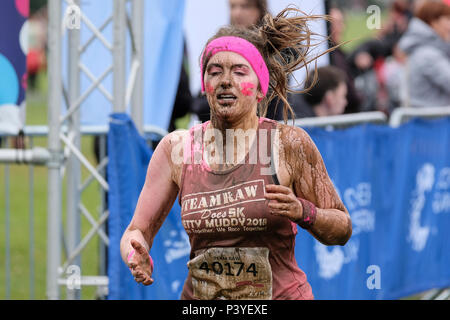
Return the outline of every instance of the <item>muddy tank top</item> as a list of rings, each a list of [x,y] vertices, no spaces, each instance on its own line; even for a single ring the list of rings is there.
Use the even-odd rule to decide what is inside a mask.
[[[189,271],[180,299],[246,299],[282,299],[293,300],[314,298],[305,273],[297,266],[294,251],[297,226],[287,218],[272,216],[264,196],[266,184],[279,184],[276,175],[271,175],[272,141],[277,125],[275,121],[260,117],[256,137],[243,162],[226,171],[213,171],[204,159],[203,135],[209,122],[195,126],[190,131],[190,139],[185,147],[185,161],[183,165],[179,198],[182,223],[189,237],[191,247],[190,260],[188,264]],[[254,160],[255,153],[263,153]]]

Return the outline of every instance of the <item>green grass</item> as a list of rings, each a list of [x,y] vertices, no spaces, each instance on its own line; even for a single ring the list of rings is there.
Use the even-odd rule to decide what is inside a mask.
[[[345,13],[345,20],[346,26],[342,41],[351,41],[351,42],[343,46],[343,51],[350,52],[363,42],[370,38],[372,38],[377,34],[378,30],[372,30],[367,27],[367,20],[369,16],[363,12],[350,12]],[[386,14],[384,12],[382,15],[382,25],[386,18]]]
[[[30,175],[28,166],[9,165],[10,234],[11,267],[10,285],[10,299],[30,299],[30,251],[29,247],[30,239],[30,205],[29,201],[30,189]],[[34,185],[33,189],[34,195],[34,236],[33,240],[34,248],[34,285],[35,299],[46,299],[47,223],[47,167],[34,167]],[[47,125],[47,89],[46,76],[42,75],[39,79],[38,90],[27,93],[27,125]],[[5,177],[7,165],[0,165],[0,294],[0,299],[6,298],[5,257],[6,245],[6,220]],[[98,256],[99,238],[95,236],[81,254],[81,275],[98,275]],[[82,202],[96,220],[100,215],[100,187],[95,181],[82,193]],[[95,165],[95,158],[93,152],[93,137],[82,137],[82,153]],[[83,287],[81,291],[82,299],[94,299],[96,295],[96,287]],[[65,178],[63,184],[63,203],[62,207],[63,225],[65,230],[66,198]],[[33,138],[33,146],[47,147],[47,138]],[[91,224],[82,216],[82,238],[91,228]],[[88,174],[87,170],[82,167],[82,181],[87,178]],[[65,298],[65,288],[61,287],[61,298]],[[27,139],[27,146],[30,146],[31,140]],[[64,260],[66,254],[62,253]]]

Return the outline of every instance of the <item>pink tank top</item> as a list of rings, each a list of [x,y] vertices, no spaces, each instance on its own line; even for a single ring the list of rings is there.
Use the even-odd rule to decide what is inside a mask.
[[[193,127],[190,131],[190,153],[185,151],[185,159],[191,159],[183,164],[179,201],[182,209],[181,216],[183,225],[189,237],[191,247],[190,260],[188,264],[189,272],[180,299],[285,299],[289,300],[314,299],[311,288],[303,271],[297,266],[294,251],[297,226],[288,219],[271,215],[264,196],[266,184],[278,184],[276,177],[267,173],[271,167],[271,162],[266,160],[271,158],[271,138],[274,134],[278,122],[260,117],[257,137],[243,163],[239,164],[228,170],[217,172],[212,170],[203,159],[203,135],[208,122]],[[263,145],[267,155],[257,157],[257,161],[250,161],[250,157],[260,150]]]

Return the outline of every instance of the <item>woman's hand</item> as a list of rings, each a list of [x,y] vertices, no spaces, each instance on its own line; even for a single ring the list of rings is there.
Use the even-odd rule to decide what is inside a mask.
[[[287,187],[279,185],[267,185],[266,188],[265,198],[269,201],[268,205],[270,209],[271,214],[278,216],[283,216],[289,218],[292,222],[300,221],[303,217],[303,210],[301,202],[297,198],[291,189]]]
[[[181,174],[179,173],[181,165],[177,165],[172,162],[172,150],[179,141],[184,139],[177,139],[179,132],[174,132],[164,137],[158,145],[152,156],[147,170],[147,174],[144,185],[139,196],[135,211],[130,223],[123,234],[120,243],[120,253],[123,261],[128,266],[136,281],[145,285],[150,285],[155,281],[151,278],[153,270],[151,258],[148,253],[153,243],[154,238],[168,215],[177,197],[179,189],[177,183]],[[179,155],[183,160],[183,154]]]
[[[152,284],[154,281],[151,277],[153,269],[153,264],[149,255],[145,248],[137,241],[132,239],[130,242],[134,250],[130,252],[127,261],[131,272],[136,282],[141,283],[147,286]]]

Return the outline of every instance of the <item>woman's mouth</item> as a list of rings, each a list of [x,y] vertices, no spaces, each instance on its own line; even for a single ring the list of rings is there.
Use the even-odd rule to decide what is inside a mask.
[[[229,93],[225,93],[221,94],[218,94],[217,96],[217,100],[219,104],[225,106],[229,106],[235,103],[237,99],[238,98],[234,95]]]

